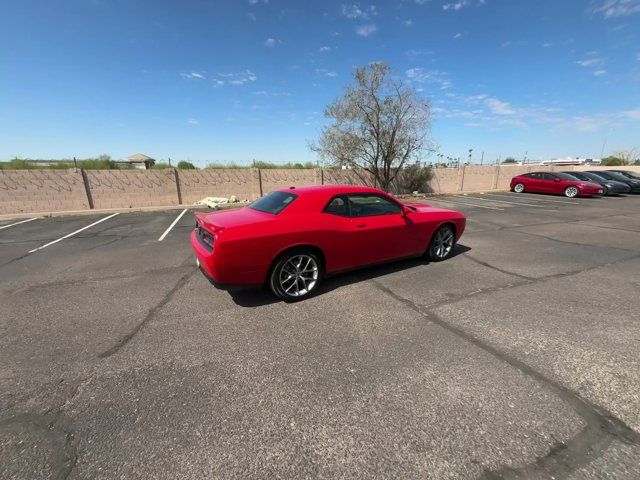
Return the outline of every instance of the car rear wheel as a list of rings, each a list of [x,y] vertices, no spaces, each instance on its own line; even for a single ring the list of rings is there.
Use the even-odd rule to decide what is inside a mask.
[[[517,183],[514,187],[514,192],[519,193],[523,193],[525,189],[524,184],[521,183]]]
[[[308,249],[300,249],[287,252],[280,257],[272,269],[269,280],[270,287],[274,294],[286,301],[297,301],[308,297],[315,292],[322,279],[323,273],[322,263],[316,254],[312,251]]]
[[[448,225],[442,225],[437,229],[432,238],[427,253],[428,258],[433,261],[440,261],[444,260],[450,256],[455,245],[455,234],[452,226]]]
[[[578,188],[574,186],[570,186],[565,189],[564,194],[566,197],[573,198],[578,196],[579,192]]]

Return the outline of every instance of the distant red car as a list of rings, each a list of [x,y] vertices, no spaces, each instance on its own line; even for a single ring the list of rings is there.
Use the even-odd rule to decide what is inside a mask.
[[[513,177],[510,186],[511,190],[517,193],[528,192],[548,193],[553,194],[563,195],[570,198],[577,197],[603,195],[603,188],[601,185],[587,181],[581,181],[576,178],[564,173],[558,172],[533,172]]]
[[[463,214],[422,204],[404,204],[387,194],[374,188],[355,186],[312,186],[308,187],[292,187],[271,193],[244,208],[205,214],[196,211],[196,227],[191,235],[191,243],[201,270],[217,287],[267,285],[276,295],[288,301],[302,299],[315,291],[325,275],[391,260],[423,255],[435,261],[445,260],[452,252],[455,244],[464,231],[466,220]]]

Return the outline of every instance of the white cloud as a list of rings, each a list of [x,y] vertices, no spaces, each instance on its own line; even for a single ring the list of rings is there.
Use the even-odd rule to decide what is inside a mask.
[[[277,45],[282,43],[282,41],[278,39],[274,38],[268,38],[264,41],[264,45],[268,47],[273,47]]]
[[[255,22],[257,19],[256,15],[253,13],[252,12],[248,12],[246,15],[250,20]]]
[[[452,85],[451,81],[447,78],[447,74],[445,72],[437,70],[426,70],[420,67],[407,69],[405,73],[408,79],[412,82],[422,84],[434,84],[439,86],[441,90],[445,90],[451,87]]]
[[[193,118],[189,118],[186,120],[188,124],[197,125],[199,124],[199,121],[197,119]]]
[[[256,5],[261,3],[264,4],[268,4],[269,2],[269,0],[248,0],[248,3],[251,5]]]
[[[458,39],[462,37],[463,36],[462,33],[459,32],[457,33],[453,36],[453,39]]]
[[[442,9],[445,11],[458,11],[465,7],[469,5],[470,2],[467,0],[460,0],[460,1],[453,3],[447,3],[442,5]]]
[[[203,79],[205,78],[205,74],[201,72],[193,71],[192,71],[188,73],[183,73],[179,74],[184,78],[191,79]]]
[[[640,0],[600,0],[592,9],[593,13],[601,13],[606,19],[626,16],[640,12]]]
[[[485,104],[489,107],[492,113],[499,115],[514,115],[517,113],[509,104],[498,99],[489,97],[489,98],[484,99]]]
[[[505,41],[501,44],[501,48],[505,48],[509,47],[512,43],[511,41]]]
[[[590,59],[579,60],[575,62],[575,63],[583,67],[593,67],[601,65],[605,62],[602,58],[592,58]]]
[[[250,70],[246,69],[244,72],[236,73],[217,73],[217,78],[213,80],[215,86],[221,86],[227,84],[236,86],[240,86],[250,82],[254,82],[257,80],[257,76]]]
[[[553,46],[553,43],[549,42],[545,42],[547,43],[543,43],[542,46],[544,48],[549,48]]]
[[[636,54],[636,60],[640,61],[640,52]]]
[[[602,76],[606,74],[608,72],[604,69],[600,69],[595,71],[594,72],[594,76]]]
[[[409,27],[413,26],[414,23],[412,19],[407,19],[402,22],[405,27]]]
[[[332,77],[337,77],[337,73],[334,71],[330,71],[326,69],[316,69],[316,72],[325,76]]]
[[[374,24],[369,24],[367,25],[363,25],[356,28],[356,34],[363,37],[367,37],[377,32],[378,27]]]
[[[377,15],[377,11],[376,6],[372,5],[361,7],[359,4],[356,3],[352,4],[343,4],[341,9],[342,15],[349,19],[356,19],[367,20],[371,17]]]
[[[327,46],[323,46],[319,48],[319,52],[322,53],[330,52],[331,48]]]

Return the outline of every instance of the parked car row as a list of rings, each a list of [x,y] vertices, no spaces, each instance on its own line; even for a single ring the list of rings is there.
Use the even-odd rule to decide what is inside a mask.
[[[640,193],[640,175],[630,171],[622,170],[601,170],[598,171],[537,172],[533,172],[516,176],[511,180],[510,189],[516,193],[531,192],[563,195],[570,198],[579,197],[586,197],[602,195],[616,195],[628,193]]]

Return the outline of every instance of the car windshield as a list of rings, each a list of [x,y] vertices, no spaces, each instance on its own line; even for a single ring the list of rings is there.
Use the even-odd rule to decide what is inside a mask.
[[[555,176],[556,175],[566,180],[573,181],[580,181],[580,179],[574,176],[567,173],[561,172],[555,172]]]
[[[248,208],[259,211],[276,215],[283,211],[283,210],[297,198],[297,195],[292,193],[275,191],[277,192],[272,192],[251,204]]]
[[[640,175],[637,174],[633,172],[627,171],[623,171],[625,172],[613,172],[635,180],[640,180]]]
[[[614,172],[607,171],[606,174],[606,178],[613,180],[625,182],[628,182],[630,179],[621,174]],[[603,174],[606,172],[601,172]]]

